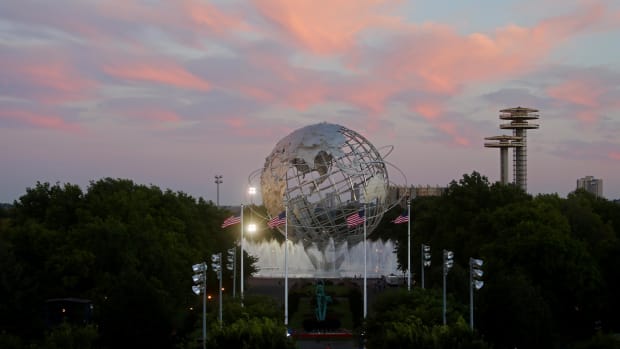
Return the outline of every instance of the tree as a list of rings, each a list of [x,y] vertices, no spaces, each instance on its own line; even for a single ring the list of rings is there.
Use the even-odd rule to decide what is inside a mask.
[[[602,323],[602,329],[618,329],[617,313],[620,309],[616,295],[620,291],[617,271],[620,267],[616,226],[619,206],[579,191],[564,199],[549,194],[532,197],[513,185],[490,184],[486,178],[475,172],[451,183],[443,196],[431,198],[417,198],[412,201],[412,266],[419,267],[421,243],[431,244],[433,258],[431,269],[426,271],[426,288],[441,288],[442,249],[452,250],[455,255],[455,265],[448,276],[449,292],[458,304],[469,304],[468,258],[473,257],[484,259],[485,287],[476,293],[476,306],[480,308],[476,315],[479,331],[501,348],[520,344],[530,346],[573,343],[593,335],[596,323]],[[394,227],[386,233],[398,237],[397,253],[400,267],[407,266],[407,231],[401,227]],[[532,328],[533,323],[542,331]]]
[[[419,348],[423,349],[456,348],[486,348],[487,346],[484,342],[478,339],[465,322],[461,315],[464,311],[462,306],[450,299],[448,311],[449,318],[454,319],[446,326],[442,325],[441,311],[442,307],[441,295],[436,291],[416,288],[409,292],[402,290],[389,291],[379,296],[374,303],[367,319],[366,330],[368,341],[367,348]]]
[[[137,184],[129,180],[105,178],[91,183],[84,194],[76,185],[38,183],[16,202],[0,235],[0,264],[3,268],[0,280],[0,296],[5,295],[0,302],[0,329],[14,333],[28,341],[43,340],[44,321],[41,309],[45,300],[51,298],[76,297],[90,299],[95,303],[95,319],[99,332],[99,342],[102,347],[171,347],[199,325],[194,321],[187,321],[191,316],[190,308],[200,302],[191,292],[191,265],[234,246],[235,237],[225,233],[220,227],[221,222],[228,213],[201,199],[197,200],[185,194]],[[252,257],[246,255],[246,263],[250,272],[254,266]],[[215,289],[215,274],[209,274],[209,281]]]

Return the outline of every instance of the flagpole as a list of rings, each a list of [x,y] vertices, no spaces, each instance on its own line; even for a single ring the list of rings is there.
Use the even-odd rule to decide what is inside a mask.
[[[407,208],[408,212],[407,211],[408,227],[408,268],[407,266],[408,274],[408,291],[412,290],[411,289],[411,233],[410,229],[411,223],[410,206],[410,202],[408,198]]]
[[[285,292],[284,296],[285,298],[284,302],[285,306],[284,324],[287,329],[287,335],[288,333],[288,207],[285,200],[285,251],[284,255],[285,273],[285,277],[284,284]]]
[[[240,221],[241,225],[241,229],[240,258],[240,290],[241,304],[243,307],[244,293],[244,247],[243,243],[244,237],[244,216],[243,212],[244,210],[244,206],[245,205],[241,204],[241,216],[240,214],[241,219]]]
[[[367,245],[366,236],[367,232],[366,223],[366,205],[364,202],[364,212],[363,210],[364,215],[363,219],[364,227],[364,239],[363,243],[364,253],[364,275],[363,284],[364,292],[363,297],[364,295],[363,315],[364,319],[366,319],[367,313]]]

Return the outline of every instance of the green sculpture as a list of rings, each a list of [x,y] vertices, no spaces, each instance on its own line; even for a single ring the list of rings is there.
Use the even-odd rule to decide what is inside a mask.
[[[316,298],[317,304],[315,312],[318,321],[324,321],[326,317],[327,304],[332,302],[332,297],[325,294],[325,288],[323,280],[318,280],[316,287]]]

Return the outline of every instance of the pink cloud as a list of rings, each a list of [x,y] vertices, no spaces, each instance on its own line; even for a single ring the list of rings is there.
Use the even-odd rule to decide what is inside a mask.
[[[49,62],[48,64],[23,66],[18,68],[21,72],[29,77],[39,85],[56,90],[57,91],[71,93],[69,94],[76,93],[92,85],[90,82],[83,78],[78,76],[69,70],[65,64],[58,62]]]
[[[445,122],[440,122],[436,124],[437,128],[447,135],[451,136],[454,143],[460,146],[469,146],[470,142],[468,138],[459,135],[457,129],[456,125],[452,122],[447,122],[443,121]]]
[[[230,117],[225,120],[225,123],[229,125],[231,127],[237,129],[241,129],[245,127],[247,123],[246,120],[238,117]]]
[[[361,81],[354,81],[346,86],[345,86],[343,90],[334,90],[334,95],[342,99],[367,111],[371,117],[379,117],[384,110],[387,99],[400,90],[399,86],[389,81],[371,80],[363,80]]]
[[[428,120],[435,120],[439,118],[442,112],[442,106],[438,103],[423,101],[425,102],[417,102],[413,104],[412,109],[417,113],[421,115]]]
[[[236,74],[228,79],[217,80],[216,85],[223,90],[234,91],[250,98],[262,104],[273,104],[282,105],[300,110],[305,110],[314,105],[327,101],[334,89],[328,80],[319,79],[320,74],[314,74],[305,69],[291,66],[286,57],[259,50],[248,50],[240,53],[249,64],[248,74]]]
[[[548,95],[554,98],[574,104],[586,107],[598,107],[600,104],[600,98],[604,92],[604,88],[590,81],[584,80],[568,80],[547,89]]]
[[[224,123],[232,129],[234,133],[234,137],[239,137],[239,139],[245,139],[262,138],[267,137],[272,138],[274,134],[280,137],[284,134],[287,134],[291,130],[286,130],[281,133],[274,132],[274,128],[271,124],[267,126],[263,123],[252,120],[254,119],[237,116],[233,116],[229,115],[222,118]],[[275,127],[279,129],[283,127]]]
[[[514,25],[510,25],[497,29],[493,34],[475,33],[464,36],[449,26],[430,23],[417,27],[413,27],[395,42],[388,57],[382,57],[381,71],[391,78],[395,79],[410,78],[419,86],[425,90],[435,93],[451,95],[458,93],[461,85],[477,82],[503,79],[533,70],[553,49],[572,36],[577,35],[608,20],[604,6],[594,3],[578,9],[570,14],[547,19],[530,28]]]
[[[206,81],[190,73],[182,67],[172,64],[157,64],[132,63],[130,64],[105,66],[103,69],[106,73],[119,78],[130,80],[151,82],[185,88],[205,91],[210,89],[210,84]]]
[[[143,109],[139,109],[135,110],[130,109],[124,111],[129,115],[133,116],[141,120],[153,122],[159,124],[172,123],[176,123],[182,121],[182,118],[176,113],[171,111],[148,108]]]
[[[379,26],[392,26],[400,22],[399,18],[385,16],[379,14],[386,6],[397,2],[389,0],[341,0],[337,1],[299,0],[294,1],[282,0],[254,0],[255,5],[262,14],[283,30],[283,34],[291,39],[297,44],[319,54],[327,54],[339,52],[349,49],[354,45],[357,35],[362,31],[370,27]]]
[[[45,51],[32,50],[23,54],[9,57],[0,57],[0,64],[2,68],[0,75],[5,81],[15,81],[7,87],[20,86],[30,91],[30,97],[38,101],[46,103],[59,103],[83,100],[89,97],[99,84],[95,81],[87,78],[75,70],[70,59],[53,51]]]
[[[175,35],[175,40],[197,47],[201,47],[204,37],[200,35],[184,35],[183,30],[191,33],[227,35],[236,31],[256,31],[244,19],[241,15],[226,12],[211,3],[198,0],[177,0],[166,2],[161,2],[154,6],[133,1],[110,1],[102,2],[98,7],[98,13],[102,13],[108,18],[122,21],[130,25],[140,23],[166,29],[168,33]]]
[[[200,27],[207,27],[215,32],[222,33],[234,30],[251,30],[250,26],[241,18],[228,14],[211,4],[195,0],[185,0],[179,2],[181,7],[184,11],[185,15],[191,19],[191,22]]]
[[[478,33],[463,35],[450,26],[434,23],[427,23],[402,30],[398,40],[393,40],[386,54],[376,57],[377,65],[370,68],[373,74],[391,82],[390,91],[413,90],[428,94],[441,101],[414,101],[411,106],[412,110],[431,122],[438,131],[451,137],[456,144],[463,145],[470,144],[469,138],[459,135],[459,131],[455,124],[443,122],[442,113],[449,108],[444,105],[453,96],[458,95],[465,86],[482,82],[502,81],[535,70],[556,47],[572,37],[590,30],[598,30],[602,27],[601,23],[610,23],[610,17],[601,3],[583,3],[581,7],[566,15],[553,17],[542,21],[532,27],[509,25],[495,30],[492,34]],[[390,93],[381,93],[382,84],[363,86],[371,89],[370,94],[381,95],[383,101],[390,99]],[[581,97],[583,103],[592,103],[600,92],[594,89]],[[585,120],[592,120],[593,113],[583,112],[578,116]],[[357,65],[366,63],[356,55],[353,58]],[[568,94],[574,92],[567,87],[564,91],[558,90],[557,93]]]
[[[609,153],[608,156],[610,159],[620,161],[620,151],[613,151]]]
[[[37,128],[47,129],[63,131],[74,133],[81,133],[83,130],[80,125],[73,123],[69,123],[57,116],[38,114],[30,111],[9,109],[0,109],[0,118],[15,121],[19,123]]]
[[[554,99],[556,104],[562,106],[566,106],[569,111],[569,116],[576,116],[579,121],[589,124],[593,124],[600,120],[601,116],[610,111],[616,110],[619,106],[617,85],[613,78],[605,74],[609,71],[598,69],[585,69],[580,71],[576,71],[567,76],[563,76],[564,80],[546,89],[547,95]]]

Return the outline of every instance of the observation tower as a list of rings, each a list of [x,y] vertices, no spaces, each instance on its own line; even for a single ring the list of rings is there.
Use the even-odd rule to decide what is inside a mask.
[[[487,142],[483,145],[488,148],[500,148],[500,181],[503,185],[508,183],[508,148],[519,148],[523,146],[522,138],[517,136],[503,135],[498,136],[486,137],[485,140],[494,141],[498,142]]]
[[[502,124],[500,125],[500,129],[513,129],[513,137],[518,137],[519,141],[522,145],[514,148],[513,156],[513,173],[514,183],[525,191],[527,191],[527,135],[526,133],[528,129],[538,129],[539,125],[530,123],[527,121],[539,119],[538,110],[529,108],[519,107],[500,110],[500,114],[499,118],[502,120],[510,120],[510,123]]]

